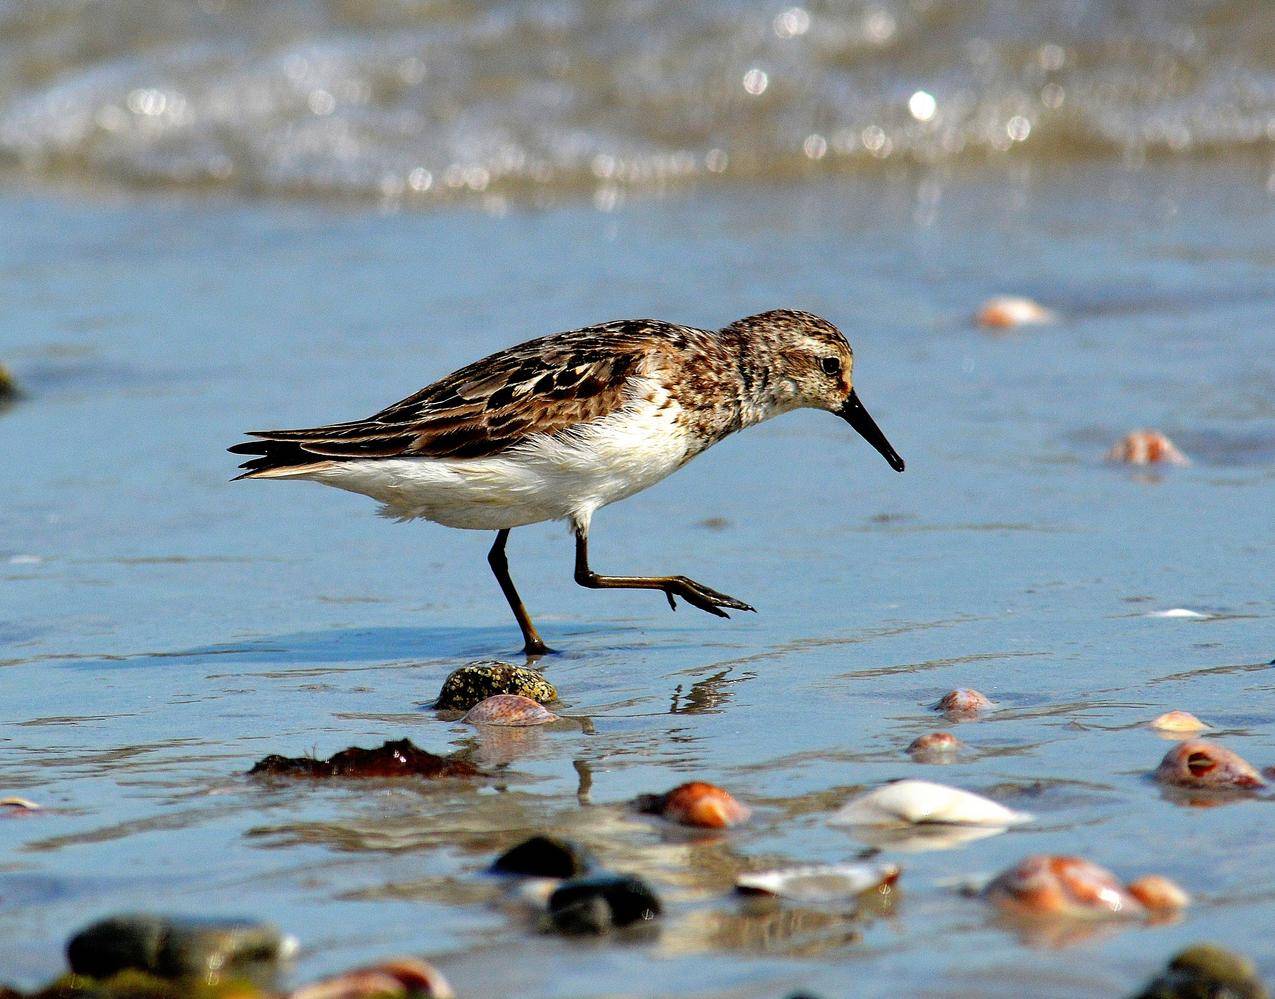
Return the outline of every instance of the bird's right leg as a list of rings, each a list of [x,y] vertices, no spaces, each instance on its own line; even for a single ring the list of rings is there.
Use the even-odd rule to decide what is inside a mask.
[[[505,548],[510,529],[503,529],[497,532],[497,537],[488,555],[488,561],[516,619],[522,633],[525,645],[524,651],[527,656],[540,656],[553,651],[541,639],[516,589],[509,572]]]
[[[575,528],[576,545],[575,580],[581,586],[600,589],[612,588],[657,589],[665,594],[672,609],[676,610],[675,597],[681,597],[693,606],[717,616],[729,617],[722,607],[755,612],[755,608],[737,599],[714,590],[684,576],[633,577],[629,576],[602,576],[591,570],[588,563],[588,544],[587,529],[577,524]]]

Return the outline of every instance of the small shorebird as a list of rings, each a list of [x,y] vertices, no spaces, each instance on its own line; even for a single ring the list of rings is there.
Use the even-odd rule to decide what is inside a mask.
[[[653,485],[729,434],[799,407],[823,409],[842,417],[901,473],[905,465],[860,402],[852,384],[853,351],[833,324],[805,312],[777,310],[741,319],[716,332],[651,320],[608,322],[525,342],[470,364],[367,419],[309,429],[251,432],[258,440],[235,445],[230,452],[257,456],[242,464],[244,478],[306,479],[370,496],[383,503],[382,513],[401,520],[421,518],[452,527],[498,532],[487,558],[522,632],[528,656],[548,652],[510,578],[505,548],[510,529],[548,520],[569,520],[575,535],[575,581],[586,588],[660,589],[675,610],[675,596],[708,613],[728,618],[725,608],[754,611],[750,605],[682,576],[603,576],[588,566],[588,531],[595,510]]]

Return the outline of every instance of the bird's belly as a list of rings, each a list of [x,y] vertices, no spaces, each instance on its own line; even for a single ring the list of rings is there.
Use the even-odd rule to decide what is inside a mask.
[[[308,476],[325,484],[368,495],[382,503],[384,514],[401,519],[422,518],[455,528],[497,530],[550,520],[575,519],[586,523],[595,509],[647,488],[677,469],[693,454],[685,435],[669,420],[606,419],[557,438],[535,438],[502,455],[484,458],[464,459],[402,458],[339,461]]]

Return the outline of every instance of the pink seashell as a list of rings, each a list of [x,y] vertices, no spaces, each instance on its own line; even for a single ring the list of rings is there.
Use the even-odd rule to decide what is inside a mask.
[[[1253,789],[1265,787],[1266,783],[1255,768],[1233,751],[1214,743],[1196,739],[1180,743],[1168,751],[1155,773],[1156,779],[1166,783],[1192,788],[1209,789]]]
[[[996,296],[984,302],[979,308],[975,317],[977,325],[989,329],[1005,330],[1025,325],[1038,325],[1053,322],[1056,317],[1054,313],[1029,298],[1017,296]]]
[[[541,725],[556,721],[559,717],[532,699],[518,694],[498,694],[487,698],[472,707],[461,720],[470,724],[521,727]]]
[[[1161,464],[1161,463],[1182,466],[1189,465],[1190,461],[1164,434],[1153,430],[1136,430],[1127,434],[1112,447],[1106,456],[1109,461],[1138,465]]]
[[[999,875],[984,888],[984,897],[1011,914],[1033,917],[1064,917],[1075,918],[1146,917],[1144,906],[1111,872],[1082,858],[1052,855],[1031,855]]]
[[[972,719],[984,710],[991,707],[992,703],[984,694],[972,689],[958,688],[944,695],[936,705],[936,710],[945,713],[951,720],[961,720]]]
[[[918,737],[909,744],[906,751],[916,759],[923,762],[931,760],[943,760],[951,757],[965,745],[951,733],[943,731],[936,731]]]
[[[375,965],[352,970],[299,988],[290,993],[286,999],[389,999],[400,996],[415,999],[454,999],[455,994],[450,985],[437,969],[425,962],[412,958],[398,958]]]
[[[1159,913],[1175,912],[1190,905],[1190,897],[1183,889],[1170,879],[1157,875],[1149,875],[1130,882],[1127,887],[1129,892],[1148,910]]]
[[[1159,716],[1150,723],[1151,727],[1163,732],[1178,733],[1198,732],[1210,727],[1204,723],[1191,713],[1179,710],[1172,710]]]

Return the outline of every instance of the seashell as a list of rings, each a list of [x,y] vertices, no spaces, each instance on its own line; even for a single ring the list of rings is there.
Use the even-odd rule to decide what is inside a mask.
[[[964,747],[963,743],[952,734],[944,731],[937,731],[918,737],[908,746],[906,751],[921,762],[941,761],[953,755]]]
[[[288,994],[287,999],[397,999],[454,999],[455,994],[450,985],[438,970],[426,962],[413,958],[397,958],[346,972],[299,988]]]
[[[481,701],[469,710],[461,720],[474,725],[495,725],[517,727],[542,725],[558,720],[558,716],[544,708],[538,701],[516,694],[497,694]]]
[[[1152,618],[1175,619],[1209,619],[1211,615],[1184,608],[1172,608],[1167,610],[1150,612],[1145,616]]]
[[[1198,732],[1210,727],[1189,712],[1178,710],[1171,710],[1160,715],[1150,723],[1151,727],[1160,731],[1174,733]]]
[[[992,706],[992,702],[986,696],[974,689],[957,688],[944,695],[935,706],[936,710],[946,714],[951,720],[962,720],[971,719]]]
[[[1106,455],[1108,461],[1134,465],[1167,464],[1182,466],[1190,465],[1190,461],[1173,443],[1168,437],[1158,431],[1143,429],[1133,431],[1127,434],[1113,445]]]
[[[1167,752],[1155,773],[1156,779],[1166,783],[1193,788],[1228,789],[1254,789],[1264,787],[1266,783],[1255,768],[1236,753],[1218,744],[1196,739],[1179,743]]]
[[[538,671],[525,667],[494,661],[478,661],[459,668],[447,676],[433,708],[467,710],[486,698],[499,694],[518,694],[546,704],[556,701],[558,697],[556,690]]]
[[[976,325],[990,329],[1010,329],[1025,325],[1036,325],[1045,324],[1055,321],[1056,315],[1035,301],[1025,297],[1007,295],[994,297],[985,301],[979,308],[975,316]]]
[[[30,811],[41,810],[42,806],[31,800],[15,796],[0,798],[0,808],[11,810],[15,812],[22,811]]]
[[[888,784],[853,799],[828,820],[831,825],[897,826],[911,824],[931,823],[988,827],[1006,827],[1030,821],[1032,816],[1009,809],[987,798],[956,788],[931,782],[909,779]]]
[[[1032,855],[998,875],[983,889],[983,897],[1007,911],[1018,915],[1079,918],[1146,917],[1145,908],[1111,872],[1082,858],[1052,855]]]
[[[713,784],[697,781],[683,784],[662,795],[645,795],[638,798],[636,803],[639,811],[660,815],[669,820],[684,825],[708,828],[724,828],[741,824],[747,820],[751,813],[749,808],[738,801],[725,790]]]
[[[736,890],[743,894],[775,896],[808,903],[831,903],[845,901],[872,889],[894,885],[901,871],[892,863],[865,863],[838,865],[813,865],[739,875],[736,880]]]
[[[1159,875],[1148,875],[1130,882],[1127,886],[1128,892],[1150,911],[1160,913],[1177,911],[1187,907],[1190,903],[1190,897],[1179,885],[1167,878]]]

